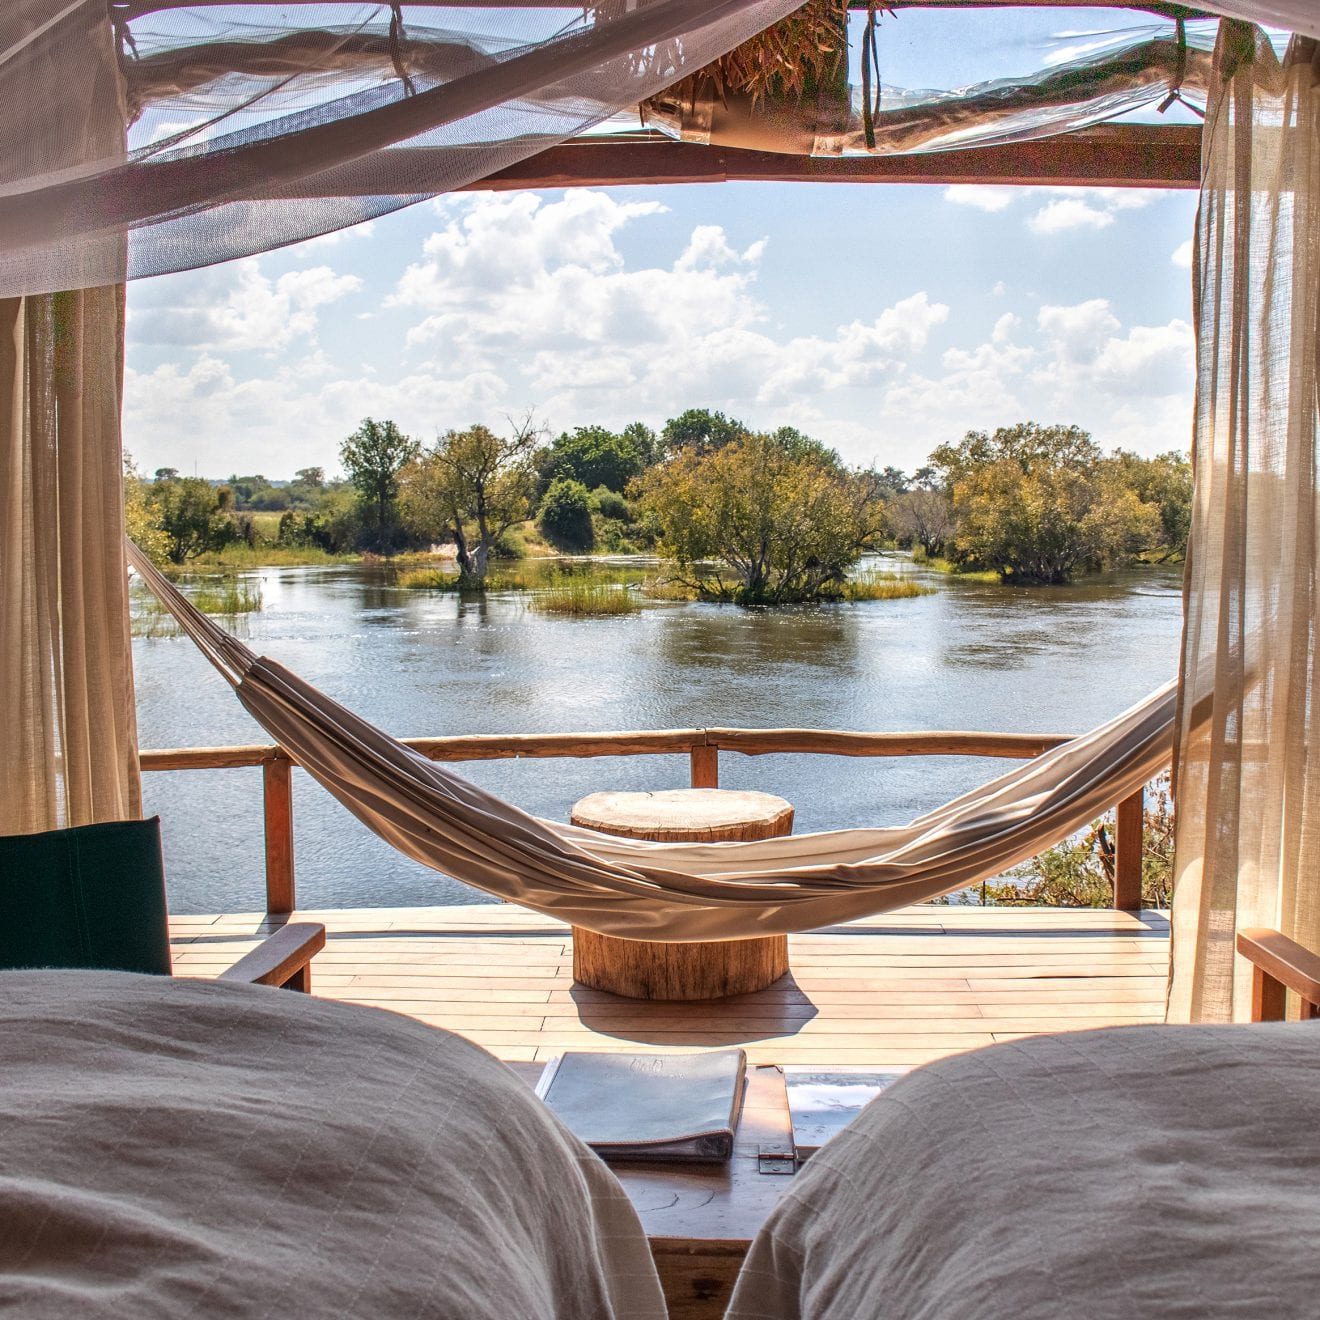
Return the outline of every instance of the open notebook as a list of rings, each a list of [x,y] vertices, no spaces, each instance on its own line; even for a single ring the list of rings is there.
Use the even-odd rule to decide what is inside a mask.
[[[536,1089],[545,1102],[575,1134],[605,1158],[704,1161],[723,1161],[730,1157],[743,1094],[746,1063],[745,1051],[737,1049],[676,1055],[567,1052],[548,1065]]]

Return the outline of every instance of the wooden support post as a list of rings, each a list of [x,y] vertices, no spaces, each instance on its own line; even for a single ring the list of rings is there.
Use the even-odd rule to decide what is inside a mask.
[[[1144,820],[1144,789],[1140,789],[1118,804],[1117,811],[1116,848],[1113,908],[1124,911],[1139,911],[1142,906],[1142,863]]]
[[[691,746],[690,753],[691,772],[690,785],[693,789],[714,789],[719,787],[718,756],[718,747],[713,745],[701,744]]]
[[[1286,988],[1283,983],[1270,975],[1259,966],[1253,966],[1251,1020],[1255,1022],[1284,1021],[1286,1014]]]
[[[281,753],[263,764],[264,814],[266,861],[267,912],[274,914],[287,914],[293,912],[296,906],[292,809],[292,761]]]

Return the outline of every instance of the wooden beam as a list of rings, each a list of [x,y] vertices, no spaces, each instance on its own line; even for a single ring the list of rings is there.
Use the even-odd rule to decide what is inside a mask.
[[[850,157],[802,157],[769,152],[681,143],[657,138],[624,142],[584,139],[555,147],[471,184],[462,190],[476,191],[723,182],[900,183],[1199,188],[1201,128],[1196,125],[1107,125],[1039,140],[1001,146],[916,154]]]
[[[888,9],[935,8],[985,9],[1000,7],[1094,8],[1138,11],[1172,17],[1182,15],[1187,18],[1205,17],[1212,18],[1218,15],[1167,0],[882,0]],[[130,21],[158,12],[213,7],[218,0],[122,0],[115,11]],[[570,7],[562,0],[464,0],[464,7],[475,9],[562,9]],[[244,0],[247,5],[290,7],[302,5],[323,5],[326,0]],[[454,0],[407,0],[410,8],[453,8]],[[849,0],[849,8],[860,11],[868,8],[866,0]]]

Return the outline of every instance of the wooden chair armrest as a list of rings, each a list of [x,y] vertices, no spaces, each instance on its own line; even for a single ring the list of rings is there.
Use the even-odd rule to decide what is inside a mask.
[[[1313,1017],[1320,1000],[1320,956],[1277,931],[1265,928],[1254,928],[1239,931],[1236,941],[1237,951],[1254,965],[1252,1021],[1283,1020],[1285,1013],[1285,989],[1296,992],[1303,1002],[1303,1017]]]
[[[248,983],[290,988],[310,993],[310,960],[326,944],[325,927],[318,923],[288,923],[216,978],[242,981]]]

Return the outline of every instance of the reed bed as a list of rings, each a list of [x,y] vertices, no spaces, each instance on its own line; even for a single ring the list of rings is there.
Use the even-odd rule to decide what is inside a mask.
[[[571,576],[533,594],[528,601],[531,608],[542,613],[580,617],[625,615],[639,611],[641,605],[635,594],[624,585],[599,577]]]
[[[910,598],[933,594],[934,589],[914,581],[909,577],[877,570],[867,570],[843,582],[840,597],[844,601],[856,602]]]
[[[460,589],[460,576],[456,573],[446,573],[441,570],[432,568],[421,568],[402,571],[397,575],[396,585],[406,590],[456,591]]]
[[[198,610],[209,615],[230,616],[258,612],[264,607],[260,581],[246,583],[227,578],[216,582],[203,582],[189,591],[189,598]]]

